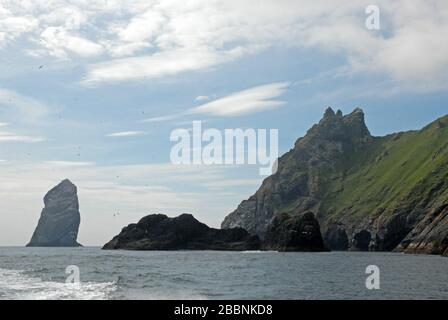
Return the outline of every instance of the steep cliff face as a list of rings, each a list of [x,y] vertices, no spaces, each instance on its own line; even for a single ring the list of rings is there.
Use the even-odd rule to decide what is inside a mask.
[[[325,244],[332,250],[386,250],[447,254],[448,242],[447,234],[448,230],[448,116],[439,119],[421,130],[376,137],[371,136],[364,122],[364,114],[360,108],[345,116],[340,112],[334,113],[332,109],[327,109],[321,121],[310,129],[304,137],[297,140],[293,149],[280,158],[278,172],[267,178],[257,192],[247,200],[243,201],[236,210],[227,216],[222,224],[223,228],[240,226],[264,239],[268,227],[274,217],[281,214],[295,215],[308,211],[313,212],[319,221]]]
[[[34,232],[31,240],[27,246],[30,247],[76,247],[81,245],[77,242],[77,238],[80,221],[79,205],[76,186],[68,180],[64,180],[45,195],[44,200],[45,207],[42,211],[38,224]]]

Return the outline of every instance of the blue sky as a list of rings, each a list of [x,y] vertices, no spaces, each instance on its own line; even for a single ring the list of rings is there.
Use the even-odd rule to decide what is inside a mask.
[[[418,128],[447,113],[448,36],[448,5],[442,1],[393,1],[377,1],[381,19],[380,30],[369,30],[364,26],[366,1],[266,1],[262,7],[253,1],[119,1],[104,1],[102,5],[76,1],[36,1],[32,3],[1,0],[0,5],[0,167],[2,179],[0,183],[0,245],[22,245],[28,241],[39,217],[44,194],[62,179],[69,178],[78,186],[82,219],[79,242],[89,245],[102,245],[123,227],[147,214],[159,212],[171,215],[190,212],[209,225],[217,227],[225,216],[257,189],[261,180],[256,166],[175,166],[170,163],[170,131],[179,128],[191,128],[192,120],[203,120],[205,128],[255,128],[278,129],[280,154],[290,149],[296,139],[320,119],[326,107],[331,106],[346,113],[359,106],[364,109],[368,126],[374,136]]]

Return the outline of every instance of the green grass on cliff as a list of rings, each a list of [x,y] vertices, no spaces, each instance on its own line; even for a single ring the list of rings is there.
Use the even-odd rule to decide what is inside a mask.
[[[335,178],[329,179],[325,194],[320,211],[333,217],[339,219],[343,217],[353,221],[361,219],[367,215],[372,216],[385,212],[386,214],[401,206],[414,206],[423,201],[430,201],[447,188],[448,182],[448,115],[435,121],[420,131],[412,131],[381,137],[375,137],[373,142],[367,149],[353,153],[342,162],[337,164],[337,172],[342,173]]]

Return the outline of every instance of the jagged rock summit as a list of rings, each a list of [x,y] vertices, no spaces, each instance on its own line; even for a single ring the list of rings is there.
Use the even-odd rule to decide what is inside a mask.
[[[44,206],[38,224],[27,247],[75,247],[82,246],[77,242],[77,238],[80,222],[80,216],[78,199],[76,186],[69,180],[65,179],[46,194],[44,198]]]

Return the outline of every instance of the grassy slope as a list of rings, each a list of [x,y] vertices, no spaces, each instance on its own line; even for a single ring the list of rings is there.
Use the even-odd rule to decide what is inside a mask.
[[[342,163],[337,164],[338,170],[344,174],[338,178],[328,181],[327,190],[321,206],[321,211],[338,219],[344,217],[354,222],[358,221],[368,215],[375,215],[384,211],[389,214],[396,208],[403,204],[411,205],[434,199],[446,189],[448,176],[448,115],[432,123],[420,131],[412,131],[384,137],[377,137],[367,150],[355,153]],[[443,128],[438,123],[444,123]]]

